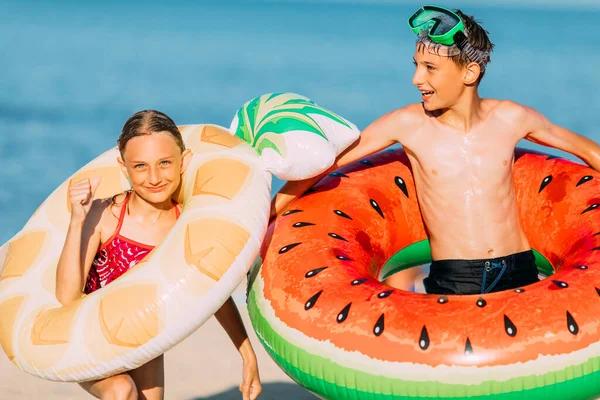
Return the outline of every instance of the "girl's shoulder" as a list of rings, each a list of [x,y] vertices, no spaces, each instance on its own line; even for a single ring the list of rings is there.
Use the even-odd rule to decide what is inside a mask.
[[[111,235],[117,228],[119,222],[119,218],[122,209],[125,205],[126,193],[121,193],[111,197],[95,200],[86,219],[92,219],[88,222],[96,226],[97,231],[101,232],[101,237],[105,238]]]

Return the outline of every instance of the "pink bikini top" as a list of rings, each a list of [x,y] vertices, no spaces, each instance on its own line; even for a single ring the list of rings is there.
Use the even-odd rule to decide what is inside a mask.
[[[107,285],[122,275],[139,262],[153,250],[154,246],[146,245],[124,237],[120,233],[131,192],[127,192],[120,214],[117,227],[114,233],[99,249],[95,256],[87,278],[84,293],[89,294]],[[174,201],[177,219],[180,213],[176,203]]]

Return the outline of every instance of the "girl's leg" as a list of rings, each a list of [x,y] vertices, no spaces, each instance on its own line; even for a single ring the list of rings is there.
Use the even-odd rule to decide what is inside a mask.
[[[138,400],[138,393],[134,381],[130,375],[126,373],[122,373],[111,377],[100,380],[80,383],[81,387],[96,398],[104,400]]]
[[[138,391],[140,400],[163,400],[164,396],[164,355],[161,355],[138,368],[129,372],[134,381]]]

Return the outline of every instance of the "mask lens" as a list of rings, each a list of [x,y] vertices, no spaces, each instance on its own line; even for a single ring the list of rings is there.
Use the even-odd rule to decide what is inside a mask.
[[[430,36],[438,36],[447,34],[461,22],[458,16],[447,10],[432,6],[424,6],[415,13],[409,20],[409,25],[414,29],[418,29],[419,34],[427,34]]]

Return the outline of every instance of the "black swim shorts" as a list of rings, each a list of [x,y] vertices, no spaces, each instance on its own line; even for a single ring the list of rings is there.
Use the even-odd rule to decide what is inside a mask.
[[[430,275],[424,279],[424,284],[427,294],[480,294],[518,288],[538,281],[538,273],[533,252],[529,250],[510,255],[491,259],[469,260],[441,260],[433,261],[430,267]]]

